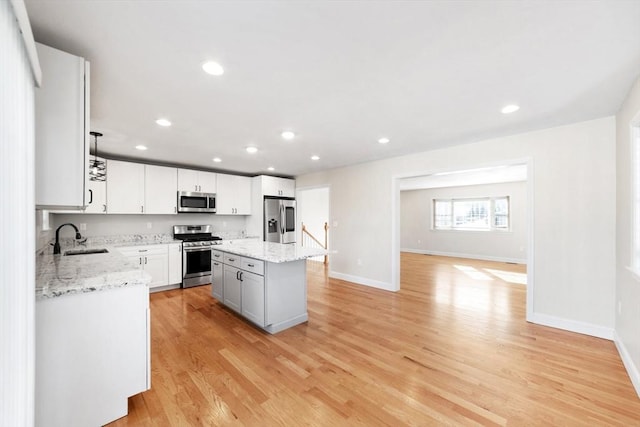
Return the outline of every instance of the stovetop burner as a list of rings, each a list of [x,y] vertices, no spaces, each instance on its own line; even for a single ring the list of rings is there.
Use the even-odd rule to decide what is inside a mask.
[[[175,239],[182,240],[185,245],[194,246],[203,246],[217,244],[221,243],[222,239],[221,237],[212,235],[212,225],[206,225],[190,226],[188,225],[173,226],[173,234]]]

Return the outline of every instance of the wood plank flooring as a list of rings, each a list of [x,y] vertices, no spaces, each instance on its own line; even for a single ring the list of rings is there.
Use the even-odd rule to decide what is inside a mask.
[[[208,286],[152,294],[152,390],[129,398],[129,415],[109,426],[425,426],[437,425],[588,426],[612,425],[640,426],[640,403],[612,342],[526,323],[525,318],[525,286],[513,283],[524,279],[525,266],[402,253],[402,291],[391,293],[327,278],[323,264],[308,262],[308,298],[309,322],[272,336],[254,328],[210,297]]]

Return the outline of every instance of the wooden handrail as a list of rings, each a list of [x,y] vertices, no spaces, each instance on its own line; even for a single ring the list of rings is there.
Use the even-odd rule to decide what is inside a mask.
[[[324,244],[307,230],[306,226],[302,222],[301,243],[304,247],[304,240],[305,234],[320,247],[326,250],[328,247],[328,229],[329,227],[327,221],[324,224]],[[328,256],[324,254],[324,264],[327,264],[328,260]]]

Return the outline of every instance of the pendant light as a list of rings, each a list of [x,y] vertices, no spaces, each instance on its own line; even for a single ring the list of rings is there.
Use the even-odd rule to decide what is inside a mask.
[[[91,181],[106,181],[106,162],[103,160],[98,160],[98,143],[97,138],[103,136],[102,133],[91,131],[90,135],[94,137],[94,142],[95,146],[94,153],[94,159],[89,161],[89,176]]]

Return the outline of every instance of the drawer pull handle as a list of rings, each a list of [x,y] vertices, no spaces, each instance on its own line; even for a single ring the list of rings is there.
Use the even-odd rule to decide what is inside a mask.
[[[253,264],[248,264],[249,267],[255,267],[255,265]]]
[[[230,263],[231,262],[234,262],[236,260],[233,258],[229,258]]]

